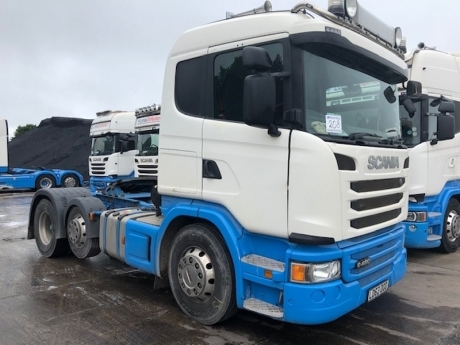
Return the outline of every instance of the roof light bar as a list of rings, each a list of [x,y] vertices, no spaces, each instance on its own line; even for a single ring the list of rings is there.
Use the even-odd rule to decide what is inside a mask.
[[[371,38],[378,43],[386,47],[391,49],[401,57],[403,56],[400,46],[402,38],[402,33],[400,27],[393,28],[382,21],[374,15],[358,4],[358,0],[328,0],[328,12],[308,3],[300,3],[293,8],[291,12],[296,13],[305,9],[323,17],[339,25],[344,26],[361,34]]]
[[[161,105],[157,104],[153,104],[153,105],[145,107],[142,107],[135,110],[135,116],[137,117],[139,116],[156,115],[160,114],[161,110]]]

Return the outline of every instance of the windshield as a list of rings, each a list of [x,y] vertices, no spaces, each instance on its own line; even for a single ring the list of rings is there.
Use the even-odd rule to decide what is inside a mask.
[[[304,87],[306,130],[311,133],[332,140],[340,139],[373,141],[388,144],[400,144],[401,138],[401,130],[399,118],[399,104],[396,100],[395,91],[397,86],[386,83],[367,74],[303,50],[303,61],[305,73]],[[349,61],[348,65],[353,65]]]
[[[109,155],[115,153],[115,145],[116,139],[115,141],[114,135],[105,135],[107,136],[96,137],[92,138],[91,153],[92,156],[96,156]]]
[[[416,111],[412,117],[412,119],[409,114],[402,104],[399,108],[400,114],[401,127],[402,133],[403,143],[408,146],[411,147],[418,145],[421,141],[422,125],[421,121],[422,107],[422,99],[411,99],[416,109]]]
[[[138,156],[157,156],[158,154],[159,138],[159,133],[150,133],[146,134],[138,134],[138,138],[137,149],[139,153]]]

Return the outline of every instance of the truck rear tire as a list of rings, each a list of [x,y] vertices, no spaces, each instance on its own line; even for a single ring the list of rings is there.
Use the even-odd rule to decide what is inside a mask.
[[[89,223],[88,215],[81,211],[78,206],[75,206],[70,209],[66,226],[68,242],[71,250],[76,257],[81,259],[90,257],[98,255],[100,252],[99,242],[99,238],[87,238],[86,228],[86,224]]]
[[[61,180],[61,187],[64,188],[79,187],[80,185],[79,180],[77,176],[73,174],[67,174],[63,176]]]
[[[46,189],[53,188],[57,185],[56,184],[54,177],[51,175],[50,175],[44,174],[46,175],[40,175],[37,179],[35,185],[35,189],[37,190],[42,189]]]
[[[449,202],[446,211],[443,224],[441,244],[439,248],[441,252],[446,253],[452,253],[456,251],[460,244],[460,203],[456,199],[452,198]]]
[[[237,310],[236,303],[235,282],[233,264],[228,250],[219,233],[213,228],[205,224],[190,224],[181,229],[172,241],[168,271],[170,286],[176,301],[183,312],[192,319],[205,325],[212,325],[230,318]]]
[[[53,233],[56,222],[56,217],[55,212],[50,201],[46,199],[42,199],[38,204],[35,210],[34,219],[34,235],[38,249],[43,256],[48,257],[55,257],[70,254],[70,249],[67,241],[65,238],[57,239]]]

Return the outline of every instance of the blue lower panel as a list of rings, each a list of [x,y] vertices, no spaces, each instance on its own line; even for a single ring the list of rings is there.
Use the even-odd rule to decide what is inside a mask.
[[[134,220],[129,220],[126,224],[125,260],[127,264],[133,267],[141,269],[147,272],[155,274],[156,256],[154,254],[156,238],[159,227],[151,224],[149,224]]]
[[[393,270],[379,279],[368,285],[360,286],[358,281],[345,284],[340,280],[323,284],[310,284],[312,285],[288,283],[284,284],[284,321],[301,324],[320,324],[333,321],[355,309],[361,305],[367,302],[368,291],[379,284],[388,279],[391,286],[403,278],[406,271],[406,252],[404,249],[401,254],[393,264]]]
[[[440,246],[441,242],[440,240],[432,241],[427,241],[429,233],[428,229],[431,225],[426,222],[403,222],[406,228],[405,235],[405,246],[408,248],[436,248]],[[436,230],[436,228],[440,228],[440,224],[435,226],[431,226],[432,233],[436,233],[441,232]]]

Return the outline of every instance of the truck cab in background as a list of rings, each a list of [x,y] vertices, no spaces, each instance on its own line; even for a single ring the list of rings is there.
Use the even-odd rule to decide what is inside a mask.
[[[110,183],[132,177],[134,177],[134,157],[136,153],[136,137],[134,134],[135,117],[134,112],[126,111],[105,111],[96,113],[97,117],[93,120],[90,131],[90,136],[92,141],[89,159],[90,190],[92,193],[105,190]]]
[[[158,161],[159,139],[160,117],[161,105],[154,104],[151,106],[136,109],[135,113],[136,119],[135,128],[135,132],[137,136],[137,152],[134,158],[135,177],[156,177],[158,174]]]
[[[410,149],[409,210],[407,219],[404,223],[406,228],[405,246],[409,248],[438,248],[445,253],[455,252],[460,244],[460,54],[444,53],[419,43],[419,48],[406,54],[405,60],[409,68],[409,79],[421,82],[423,89],[415,96],[407,96],[406,90],[401,86],[400,113],[403,141]],[[410,112],[402,104],[409,98],[415,107]]]

